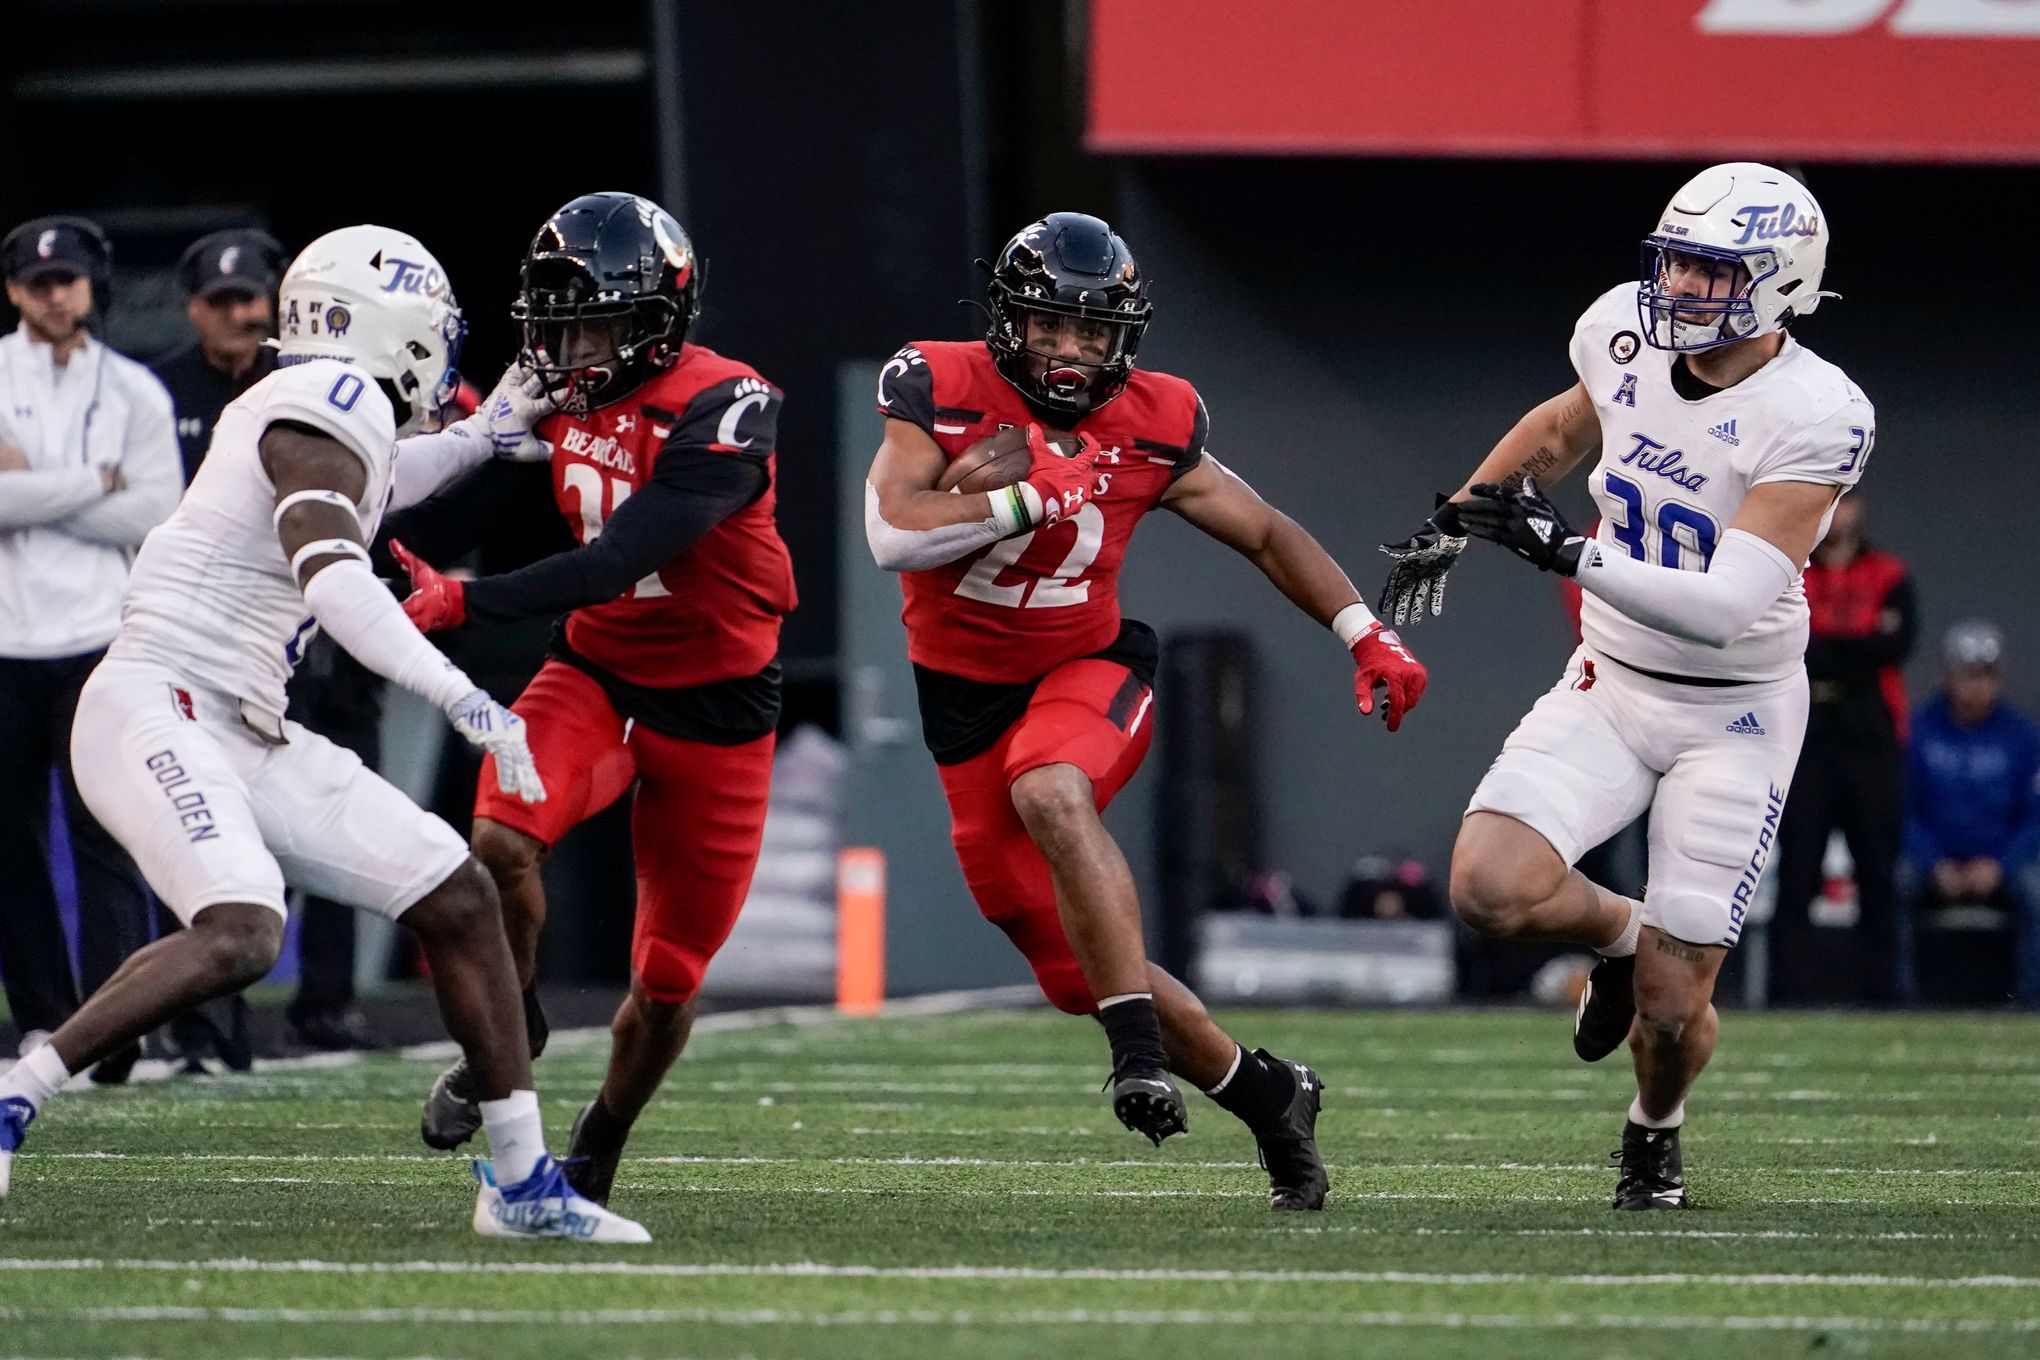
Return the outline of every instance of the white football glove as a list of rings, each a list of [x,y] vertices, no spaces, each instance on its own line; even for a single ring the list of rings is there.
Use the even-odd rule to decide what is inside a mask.
[[[545,392],[539,377],[520,364],[513,363],[465,422],[489,442],[493,457],[514,462],[546,461],[553,453],[553,444],[534,435],[535,425],[558,409]]]
[[[474,689],[446,710],[452,725],[466,740],[495,758],[499,790],[532,805],[546,800],[546,793],[527,744],[524,720],[494,700],[483,689]]]

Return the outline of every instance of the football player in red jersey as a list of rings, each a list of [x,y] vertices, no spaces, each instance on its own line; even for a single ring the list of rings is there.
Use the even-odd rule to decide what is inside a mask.
[[[901,573],[925,738],[940,768],[964,875],[982,912],[1026,955],[1047,998],[1066,1012],[1097,1015],[1111,1040],[1114,1114],[1156,1142],[1187,1127],[1187,1111],[1169,1073],[1187,1078],[1247,1124],[1261,1148],[1275,1210],[1320,1209],[1329,1183],[1314,1141],[1321,1083],[1304,1064],[1245,1050],[1213,1023],[1196,996],[1145,958],[1135,883],[1099,814],[1136,770],[1149,745],[1157,643],[1152,629],[1120,616],[1117,575],[1137,520],[1161,505],[1247,557],[1300,609],[1334,630],[1356,661],[1355,696],[1363,714],[1380,701],[1391,731],[1423,692],[1426,671],[1369,611],[1342,570],[1307,533],[1206,452],[1206,410],[1189,382],[1133,367],[1151,311],[1146,282],[1125,243],[1096,217],[1056,212],[1015,235],[992,268],[985,341],[921,343],[900,350],[883,369],[877,400],[888,429],[869,474],[867,534],[878,564]],[[937,491],[947,463],[979,440],[1009,427],[1028,427],[1034,462],[1023,480],[987,494]],[[1067,458],[1049,443],[1043,425],[1076,433],[1082,446]]]
[[[571,200],[544,224],[526,255],[515,315],[524,328],[524,362],[559,407],[532,432],[550,445],[553,498],[582,545],[513,572],[460,583],[393,546],[414,578],[406,609],[423,630],[567,613],[545,664],[517,701],[549,799],[528,807],[496,796],[494,770],[483,768],[472,845],[500,890],[536,1050],[545,1030],[532,988],[545,905],[539,863],[564,833],[635,786],[632,821],[638,888],[630,991],[616,1015],[606,1082],[574,1123],[567,1173],[579,1192],[605,1205],[628,1131],[686,1042],[704,969],[733,927],[759,856],[780,702],[779,623],[797,602],[790,559],[774,523],[775,440],[781,393],[747,365],[685,340],[700,299],[700,267],[682,227],[653,202],[627,193],[597,193]],[[471,1135],[477,1117],[468,1070],[459,1062],[440,1076],[427,1100],[421,1132],[434,1147],[454,1147]]]

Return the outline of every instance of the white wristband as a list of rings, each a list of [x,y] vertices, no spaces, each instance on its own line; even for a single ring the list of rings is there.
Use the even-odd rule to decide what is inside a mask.
[[[1356,640],[1378,621],[1366,604],[1356,601],[1340,610],[1331,621],[1331,628],[1344,646],[1350,649]]]
[[[1043,503],[1039,492],[1027,483],[1020,482],[988,493],[994,520],[999,524],[1001,538],[1008,537],[1041,523]]]

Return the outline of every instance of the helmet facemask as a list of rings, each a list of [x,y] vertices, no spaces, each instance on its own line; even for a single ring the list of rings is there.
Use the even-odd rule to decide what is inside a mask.
[[[1651,236],[1642,244],[1639,310],[1647,341],[1655,348],[1689,353],[1729,344],[1763,333],[1753,298],[1757,284],[1779,271],[1777,252],[1769,248],[1743,251],[1713,247],[1673,237]]]
[[[572,261],[539,259],[528,264],[522,291],[511,312],[522,328],[521,361],[534,372],[560,411],[581,415],[623,398],[677,358],[687,322],[671,299],[659,296],[628,297],[599,289],[585,268]]]
[[[994,284],[991,339],[1002,372],[1036,405],[1059,416],[1077,420],[1121,393],[1129,378],[1144,321],[1098,309],[1027,298]],[[1046,319],[1051,338],[1044,344],[1034,317]],[[1068,343],[1073,332],[1077,344]]]

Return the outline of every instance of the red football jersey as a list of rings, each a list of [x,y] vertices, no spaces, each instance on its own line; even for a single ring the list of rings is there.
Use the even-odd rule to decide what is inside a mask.
[[[1123,557],[1137,522],[1203,454],[1208,424],[1202,401],[1188,381],[1136,368],[1122,393],[1074,426],[1102,447],[1092,497],[1077,514],[939,567],[902,574],[910,658],[920,665],[973,680],[1013,684],[1037,679],[1062,662],[1104,649],[1118,636],[1122,622],[1117,590]],[[999,373],[982,341],[916,343],[897,352],[881,372],[877,408],[886,416],[910,421],[928,432],[951,459],[1001,429],[1038,420],[1018,392]]]
[[[630,683],[664,688],[690,686],[756,674],[777,655],[781,618],[797,604],[790,557],[776,527],[776,420],[782,394],[750,367],[699,345],[685,344],[678,360],[625,399],[582,416],[554,415],[541,422],[536,432],[556,447],[551,464],[556,502],[583,545],[595,539],[616,507],[647,482],[663,449],[683,447],[762,459],[769,480],[762,496],[719,522],[698,541],[616,600],[577,609],[567,617],[566,641],[575,651]]]

